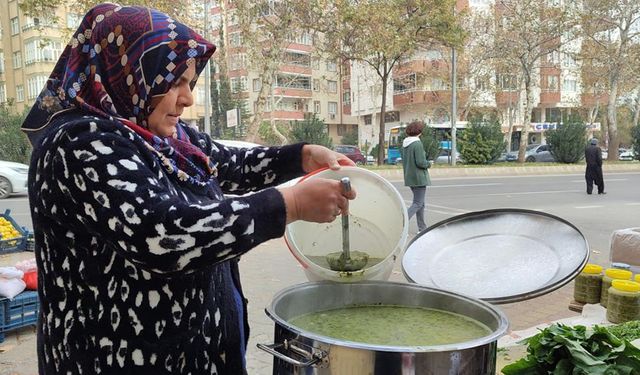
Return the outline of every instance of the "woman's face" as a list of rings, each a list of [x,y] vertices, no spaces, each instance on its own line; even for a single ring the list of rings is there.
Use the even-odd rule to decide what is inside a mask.
[[[151,105],[153,109],[147,120],[149,131],[158,136],[163,137],[169,137],[175,135],[177,122],[185,107],[190,107],[193,103],[193,98],[190,85],[196,76],[195,64],[191,64],[183,74],[173,84],[167,93],[162,96],[156,96],[151,101]]]

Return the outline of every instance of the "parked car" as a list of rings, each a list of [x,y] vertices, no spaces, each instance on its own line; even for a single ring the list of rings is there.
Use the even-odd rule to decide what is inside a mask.
[[[362,165],[367,163],[367,159],[362,153],[360,149],[356,146],[348,145],[336,145],[334,148],[335,151],[343,154],[353,161],[358,165]]]
[[[262,146],[260,145],[255,143],[237,140],[213,140],[215,141],[229,147],[244,148],[250,148]]]
[[[29,166],[24,164],[6,161],[0,161],[0,199],[8,198],[11,193],[21,193],[27,191],[27,183]]]
[[[634,160],[634,153],[632,149],[619,149],[619,155],[618,159],[622,161],[630,161]]]
[[[525,162],[554,162],[555,158],[553,156],[550,151],[550,147],[545,144],[532,144],[528,145],[525,151]],[[506,158],[507,161],[516,161],[518,157],[518,151],[514,151],[507,153]]]
[[[450,151],[448,150],[443,149],[433,161],[434,164],[447,164],[451,161]],[[456,153],[456,163],[460,163],[463,161],[462,160],[459,153]]]

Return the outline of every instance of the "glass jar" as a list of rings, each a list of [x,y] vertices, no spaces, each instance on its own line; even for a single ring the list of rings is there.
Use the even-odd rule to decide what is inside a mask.
[[[602,272],[603,268],[601,266],[594,264],[587,264],[581,272],[575,279],[574,290],[574,299],[576,302],[593,304],[600,302],[602,283]]]
[[[600,303],[602,306],[607,307],[607,303],[608,293],[610,287],[613,280],[631,280],[632,275],[632,271],[610,268],[605,270],[605,274],[602,280]]]
[[[627,280],[619,280],[617,279],[612,281],[612,285],[608,292],[608,303],[606,316],[608,321],[612,323],[623,323],[628,321],[640,319],[640,283]]]

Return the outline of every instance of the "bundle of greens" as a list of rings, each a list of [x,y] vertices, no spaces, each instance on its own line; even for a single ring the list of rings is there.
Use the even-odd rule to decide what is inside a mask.
[[[636,320],[607,327],[608,331],[620,339],[628,340],[630,342],[635,340],[640,339],[640,321]]]
[[[527,356],[503,368],[502,373],[506,375],[629,375],[640,374],[640,350],[624,339],[620,339],[611,333],[606,327],[594,326],[592,330],[588,330],[583,326],[576,326],[572,327],[560,324],[554,324],[534,336],[523,341],[527,346]]]

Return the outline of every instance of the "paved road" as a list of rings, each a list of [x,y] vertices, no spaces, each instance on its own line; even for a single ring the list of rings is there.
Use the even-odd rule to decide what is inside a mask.
[[[427,195],[429,225],[464,212],[502,207],[510,207],[540,210],[562,217],[577,226],[583,233],[591,245],[593,261],[604,263],[608,258],[609,238],[613,230],[640,225],[640,196],[637,192],[640,185],[640,172],[625,173],[610,173],[605,176],[608,194],[603,196],[585,194],[583,174],[545,175],[509,177],[434,178],[434,185],[428,189]],[[306,281],[303,271],[287,250],[283,240],[277,239],[265,243],[243,257],[240,264],[243,283],[249,302],[251,336],[247,358],[249,374],[271,374],[272,357],[256,349],[255,343],[270,343],[273,339],[273,322],[264,314],[264,309],[279,290]],[[551,294],[526,302],[501,306],[509,318],[513,330],[526,328],[539,323],[573,315],[566,308],[572,292],[571,284]],[[36,372],[34,363],[35,345],[32,330],[23,330],[17,335],[9,335],[4,345],[0,345],[6,352],[0,354],[0,374],[32,374]],[[21,225],[30,226],[26,196],[17,196],[0,201],[0,211],[10,207],[13,216]],[[407,202],[411,200],[410,190],[402,185],[402,181],[392,181]],[[405,281],[397,263],[390,281]],[[416,234],[415,220],[411,220],[410,232]]]

